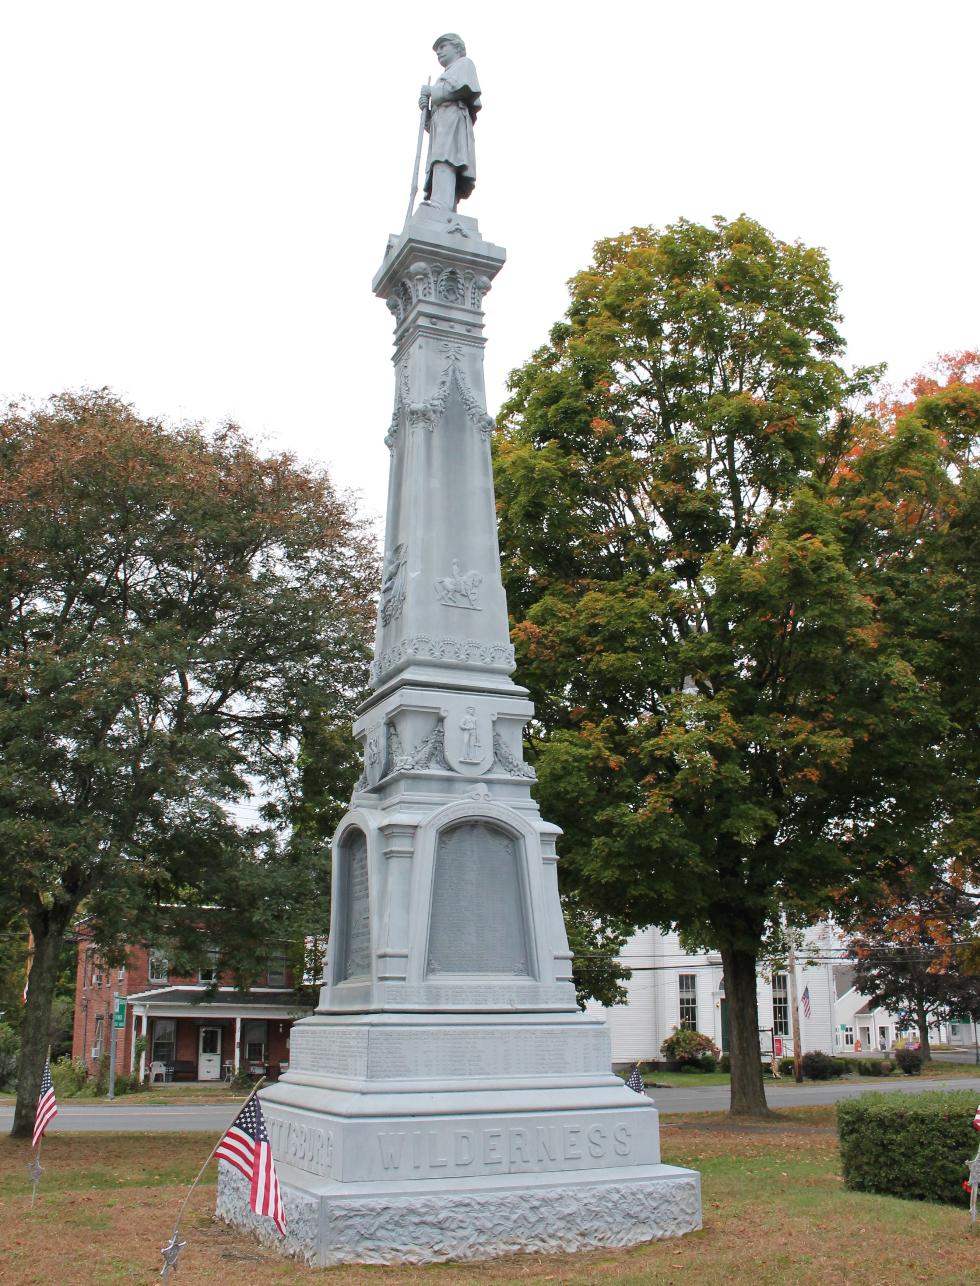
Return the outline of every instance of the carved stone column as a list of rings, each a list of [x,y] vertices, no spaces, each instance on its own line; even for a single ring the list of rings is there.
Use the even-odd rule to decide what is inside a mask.
[[[660,1163],[657,1111],[611,1072],[607,1028],[578,1011],[558,893],[555,827],[542,819],[531,793],[534,771],[524,762],[522,731],[534,708],[516,683],[500,569],[483,373],[483,301],[504,261],[504,251],[481,238],[476,220],[423,205],[399,237],[392,237],[373,287],[395,316],[395,384],[385,556],[371,694],[354,725],[365,768],[334,841],[331,926],[326,974],[317,1013],[292,1027],[289,1071],[261,1094],[289,1220],[285,1248],[316,1263],[407,1262],[633,1243],[700,1227],[699,1176]],[[247,1211],[247,1195],[235,1171],[222,1167],[218,1213],[279,1240]]]

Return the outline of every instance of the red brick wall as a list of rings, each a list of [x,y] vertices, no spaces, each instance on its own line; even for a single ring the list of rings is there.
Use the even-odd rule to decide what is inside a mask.
[[[72,1057],[84,1062],[90,1074],[94,1075],[98,1067],[98,1060],[90,1056],[95,1040],[96,1017],[101,1015],[103,1019],[102,1051],[108,1053],[112,1019],[114,994],[125,995],[134,990],[128,965],[121,980],[117,968],[108,969],[101,963],[88,938],[82,938],[78,945],[72,1051]],[[132,1020],[128,1015],[126,1028],[117,1033],[117,1070],[119,1074],[128,1074],[132,1044]]]
[[[72,1057],[84,1062],[90,1075],[97,1073],[98,1060],[91,1057],[97,1013],[103,1015],[103,1053],[109,1050],[114,993],[124,996],[175,986],[198,985],[199,977],[170,974],[166,982],[149,982],[150,953],[144,946],[127,947],[127,960],[122,980],[117,969],[108,969],[100,963],[89,937],[83,933],[78,943]],[[222,1062],[234,1061],[234,1019],[209,1019],[178,1019],[175,1060],[192,1061],[197,1066],[199,1026],[206,1025],[222,1026]],[[271,1065],[288,1060],[288,1020],[270,1020],[268,1031],[268,1057]],[[117,1034],[117,1074],[128,1075],[134,1040],[134,1016],[131,1006],[127,1011],[126,1027]],[[223,974],[219,980],[222,985],[231,985],[233,980]],[[150,1045],[147,1046],[147,1068],[150,1060]]]

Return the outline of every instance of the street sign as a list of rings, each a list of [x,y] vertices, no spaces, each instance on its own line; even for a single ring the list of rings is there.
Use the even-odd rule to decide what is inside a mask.
[[[113,1017],[113,1025],[114,1029],[121,1029],[125,1027],[126,1013],[126,1000],[122,997],[117,997],[115,1004],[116,1005]]]

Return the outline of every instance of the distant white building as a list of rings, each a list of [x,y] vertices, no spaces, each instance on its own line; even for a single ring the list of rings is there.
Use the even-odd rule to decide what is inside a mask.
[[[634,935],[625,946],[620,959],[634,971],[627,986],[628,1003],[608,1009],[590,1001],[586,1012],[605,1019],[610,1028],[614,1064],[659,1059],[661,1043],[677,1027],[686,1026],[708,1035],[723,1052],[729,1048],[727,1003],[720,955],[713,953],[693,955],[682,950],[677,934],[649,928]],[[891,1048],[902,1033],[897,1017],[885,1010],[869,1008],[869,1000],[852,986],[853,971],[843,958],[843,940],[837,928],[825,923],[809,931],[796,958],[802,1052],[819,1051],[831,1054],[863,1054]],[[758,983],[760,1044],[767,1048],[771,1036],[777,1055],[793,1054],[789,980],[784,969],[760,969]],[[951,1031],[944,1025],[936,1030],[936,1039],[950,1041]],[[951,1035],[966,1045],[968,1037],[957,1029]]]

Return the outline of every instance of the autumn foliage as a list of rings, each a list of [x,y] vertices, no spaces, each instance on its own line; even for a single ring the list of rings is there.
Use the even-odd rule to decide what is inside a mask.
[[[161,926],[164,907],[223,908],[227,960],[247,970],[313,877],[309,868],[294,864],[279,828],[242,809],[258,792],[272,810],[285,810],[302,785],[298,753],[308,728],[327,717],[346,722],[365,678],[375,567],[373,543],[347,500],[324,475],[284,455],[262,454],[232,425],[210,433],[191,425],[174,428],[146,419],[105,391],[59,397],[36,409],[9,408],[0,421],[0,841],[5,859],[0,904],[8,919],[26,918],[34,940],[15,1133],[28,1132],[39,1085],[58,956],[74,916],[83,909],[96,940],[108,950]],[[200,918],[212,912],[196,910],[184,931],[201,950]]]
[[[544,346],[514,375],[495,452],[504,567],[522,678],[532,689],[541,725],[532,731],[542,809],[564,827],[561,874],[586,902],[640,925],[680,926],[688,940],[721,953],[731,1022],[733,1111],[765,1112],[757,1045],[756,960],[784,914],[802,924],[833,908],[861,906],[899,871],[932,862],[938,849],[964,864],[976,863],[978,569],[976,448],[980,426],[975,355],[949,359],[886,410],[875,406],[877,370],[846,370],[835,286],[822,251],[781,241],[745,216],[704,227],[684,220],[662,231],[641,228],[597,244],[592,264],[572,280],[569,309]]]

